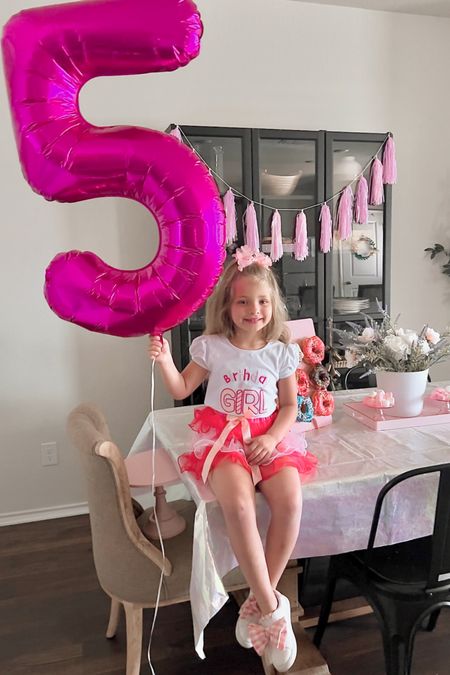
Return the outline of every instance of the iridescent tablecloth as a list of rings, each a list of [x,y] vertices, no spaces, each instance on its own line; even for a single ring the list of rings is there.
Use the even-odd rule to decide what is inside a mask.
[[[359,400],[371,390],[340,391],[335,395],[336,407],[331,426],[307,433],[308,448],[319,459],[316,473],[303,482],[303,511],[300,532],[292,557],[297,558],[321,556],[365,548],[376,496],[383,485],[392,477],[406,470],[450,461],[450,421],[444,424],[379,431],[373,431],[343,412],[343,403],[352,400]],[[194,535],[191,587],[191,601],[196,651],[203,657],[203,629],[228,599],[220,579],[237,565],[229,544],[221,511],[209,490],[187,474],[182,474],[182,478],[197,505]],[[376,543],[381,545],[418,537],[429,533],[433,510],[434,476],[416,478],[397,491],[387,506],[380,522],[380,536]],[[191,435],[188,425],[193,416],[193,407],[179,407],[156,411],[154,417],[158,441],[176,458],[189,448]],[[137,452],[151,448],[151,426],[149,418],[144,424],[131,450]],[[268,508],[261,494],[257,494],[258,525],[264,539],[269,519]],[[433,386],[446,386],[447,382]]]

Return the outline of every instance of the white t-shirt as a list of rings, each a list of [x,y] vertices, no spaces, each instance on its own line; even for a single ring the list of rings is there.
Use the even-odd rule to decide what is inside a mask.
[[[205,404],[223,413],[241,415],[248,409],[253,416],[258,418],[270,416],[276,410],[276,399],[278,395],[277,381],[292,375],[298,367],[302,351],[297,344],[285,344],[279,341],[271,342],[261,349],[247,350],[236,347],[225,337],[218,335],[203,335],[193,340],[189,351],[193,361],[209,371],[209,376]]]

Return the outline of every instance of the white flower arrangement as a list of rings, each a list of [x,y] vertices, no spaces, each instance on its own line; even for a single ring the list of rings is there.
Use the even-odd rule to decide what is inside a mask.
[[[378,322],[365,314],[365,327],[353,322],[346,322],[352,330],[333,329],[345,351],[346,360],[349,367],[361,364],[367,366],[372,370],[384,370],[392,372],[418,372],[426,370],[431,366],[445,359],[450,357],[450,328],[446,328],[441,335],[426,324],[420,332],[398,327],[397,323],[398,317],[393,321],[386,311],[379,304],[379,309],[383,315],[382,321]]]

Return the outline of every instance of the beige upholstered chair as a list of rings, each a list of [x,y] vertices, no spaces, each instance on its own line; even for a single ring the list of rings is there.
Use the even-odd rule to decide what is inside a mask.
[[[193,502],[182,500],[172,503],[187,521],[187,529],[176,537],[164,541],[165,559],[159,549],[144,537],[134,516],[126,470],[120,450],[111,440],[109,430],[103,414],[92,404],[81,404],[70,413],[68,420],[68,433],[80,453],[82,464],[87,482],[90,518],[95,566],[100,585],[111,599],[110,616],[106,634],[108,638],[114,637],[117,629],[121,605],[125,608],[127,643],[126,675],[139,675],[142,646],[142,628],[143,608],[153,607],[155,603],[161,570],[164,574],[160,605],[164,606],[189,600],[189,588],[191,567],[193,523],[195,508]],[[224,583],[229,591],[245,588],[246,584],[237,567],[225,578]],[[147,509],[138,520],[148,520],[151,509]]]

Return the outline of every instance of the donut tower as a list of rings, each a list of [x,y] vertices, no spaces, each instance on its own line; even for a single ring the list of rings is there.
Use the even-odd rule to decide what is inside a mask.
[[[315,417],[331,416],[334,410],[334,400],[332,395],[327,389],[330,383],[330,376],[322,363],[325,356],[325,346],[322,340],[317,336],[313,336],[297,340],[303,353],[303,358],[296,372],[297,388],[297,399],[298,407],[297,422],[304,423],[311,423]]]

